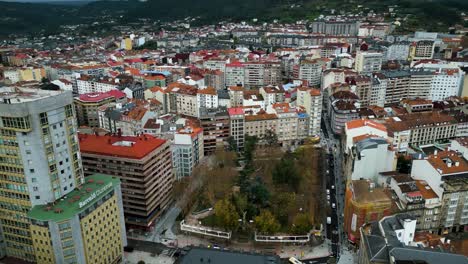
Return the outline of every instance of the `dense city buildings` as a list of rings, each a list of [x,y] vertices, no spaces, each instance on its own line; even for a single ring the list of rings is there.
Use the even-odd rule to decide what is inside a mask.
[[[103,93],[92,93],[82,94],[74,98],[74,105],[76,110],[78,121],[79,126],[86,126],[95,128],[100,127],[99,116],[98,112],[100,107],[109,103],[115,102],[116,103],[125,103],[127,99],[126,94],[118,90],[113,90]]]
[[[265,1],[229,3],[219,0],[207,4],[199,1],[179,13],[181,2],[168,2],[161,10],[150,1],[112,3],[119,12],[109,12],[104,2],[41,6],[29,2],[28,19],[18,18],[23,9],[13,2],[0,4],[5,25],[20,21],[22,25],[0,28],[0,263],[119,263],[258,262],[278,262],[280,258],[296,264],[312,259],[316,262],[363,263],[467,263],[466,236],[468,229],[467,181],[468,163],[468,48],[466,23],[468,10],[449,1],[419,5],[392,4],[384,7],[361,1],[326,1],[317,6],[302,1]],[[239,252],[238,237],[248,240],[241,248],[262,251],[258,254]],[[192,247],[194,235],[201,248]],[[42,13],[40,20],[34,19],[36,11]],[[31,25],[30,21],[44,21]]]

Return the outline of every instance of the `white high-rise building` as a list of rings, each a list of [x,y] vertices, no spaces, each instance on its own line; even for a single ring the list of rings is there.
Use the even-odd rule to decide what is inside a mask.
[[[297,106],[305,107],[304,108],[310,119],[309,122],[309,130],[308,134],[311,136],[320,134],[320,127],[322,107],[322,99],[323,97],[321,91],[318,89],[303,87],[299,87],[297,90],[297,102],[296,100]]]
[[[452,96],[457,96],[461,95],[462,86],[465,74],[458,66],[454,65],[447,64],[441,63],[423,63],[419,64],[415,64],[415,68],[422,68],[426,70],[432,71],[432,80],[430,86],[429,98],[433,101],[440,101]]]
[[[237,86],[243,86],[244,84],[244,66],[242,63],[236,62],[234,63],[226,64],[224,78],[225,76],[225,85],[226,87]]]
[[[355,66],[355,70],[359,73],[369,73],[376,72],[381,70],[383,56],[382,53],[374,52],[361,52],[363,51],[356,53]]]
[[[77,128],[73,107],[72,91],[49,91],[37,89],[13,87],[0,87],[0,160],[1,164],[0,169],[0,230],[3,230],[3,239],[6,255],[35,262],[35,254],[29,228],[30,223],[26,215],[33,206],[51,203],[66,195],[84,182],[81,160],[76,132]],[[0,237],[0,247],[2,247],[2,237]]]

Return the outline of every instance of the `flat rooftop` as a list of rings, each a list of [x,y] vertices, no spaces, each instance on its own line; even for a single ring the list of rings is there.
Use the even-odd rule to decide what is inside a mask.
[[[28,216],[29,218],[41,221],[49,221],[60,222],[69,219],[85,210],[95,202],[104,196],[120,184],[120,178],[102,174],[95,174],[85,178],[85,183],[57,201],[53,204],[35,206],[29,211]]]
[[[78,134],[79,139],[80,149],[82,153],[125,158],[134,159],[141,159],[165,143],[166,140],[154,137],[155,136],[145,134],[138,136],[129,136],[107,135],[103,136],[83,134]]]
[[[391,203],[391,200],[389,196],[384,192],[382,188],[370,188],[370,184],[371,183],[366,180],[354,180],[353,182],[352,180],[353,198],[354,200],[359,203],[375,203],[386,202]]]
[[[14,87],[0,87],[0,104],[16,104],[30,102],[57,95],[60,94],[65,93],[65,91],[57,90],[44,90],[36,88]]]

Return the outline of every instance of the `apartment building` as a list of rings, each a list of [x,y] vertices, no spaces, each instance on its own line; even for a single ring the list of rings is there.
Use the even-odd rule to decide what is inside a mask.
[[[359,75],[357,76],[349,77],[347,81],[350,85],[351,86],[351,90],[360,98],[360,103],[362,107],[366,107],[370,105],[373,87],[373,81],[372,77],[364,75]]]
[[[357,180],[361,179],[370,180],[375,183],[382,184],[379,172],[392,171],[396,169],[396,159],[395,150],[391,147],[391,143],[385,138],[373,135],[365,134],[353,138],[353,145],[347,157],[346,175],[348,175],[348,180]]]
[[[425,181],[432,189],[443,203],[439,213],[439,225],[437,230],[439,234],[444,234],[460,232],[464,232],[468,223],[468,182],[465,176],[468,169],[468,161],[464,158],[462,154],[452,150],[440,151],[436,151],[426,158],[414,160],[411,172],[411,176],[415,179]]]
[[[398,103],[401,99],[408,98],[408,89],[410,86],[411,79],[411,75],[409,71],[383,71],[381,74],[386,78],[387,82],[386,92],[385,97],[385,104]]]
[[[220,90],[225,89],[226,85],[225,84],[225,79],[224,74],[222,71],[218,70],[213,70],[215,71],[208,71],[204,72],[204,82],[206,86],[210,87],[214,87],[216,90]]]
[[[407,94],[405,98],[416,98],[431,99],[431,84],[433,80],[433,73],[430,71],[422,69],[418,70],[410,70],[410,78],[409,89]]]
[[[52,204],[42,205],[37,205],[28,212],[30,223],[31,236],[36,257],[36,263],[40,264],[61,263],[121,263],[123,259],[123,251],[127,243],[122,202],[121,187],[119,178],[100,174],[95,174],[87,177],[85,182],[77,189],[73,190],[63,198]]]
[[[197,100],[198,89],[194,86],[178,83],[172,83],[166,88],[165,92],[167,97],[168,105],[168,110],[173,113],[195,117],[199,116],[199,110]]]
[[[276,114],[277,118],[278,116],[276,127],[276,133],[278,140],[287,144],[297,139],[298,131],[298,115],[295,108],[288,103],[278,103],[271,105],[266,112]]]
[[[203,138],[203,131],[201,128],[192,126],[185,126],[177,131],[174,135],[174,140],[171,146],[172,152],[173,166],[176,180],[179,180],[185,177],[191,176],[194,168],[200,163],[204,155]]]
[[[104,136],[80,134],[79,140],[85,176],[97,173],[103,173],[120,178],[122,185],[122,196],[126,227],[148,230],[155,224],[155,220],[163,213],[172,200],[172,186],[174,179],[170,146],[168,141],[144,134],[139,136],[108,135]]]
[[[361,22],[350,20],[318,20],[311,23],[311,29],[313,33],[320,33],[333,36],[357,36],[359,31],[359,23]]]
[[[95,93],[102,93],[111,91],[119,88],[119,80],[114,78],[108,77],[96,77],[88,75],[82,75],[76,79],[77,91],[78,94]]]
[[[384,107],[387,89],[388,82],[386,78],[383,74],[377,73],[378,74],[373,74],[372,79],[372,85],[370,94],[369,105],[372,105],[380,107]]]
[[[355,94],[350,91],[340,91],[333,94],[329,97],[328,110],[328,116],[330,117],[331,127],[335,134],[342,134],[345,126],[346,122],[360,118],[357,110],[359,105],[359,97]]]
[[[259,92],[262,96],[265,103],[265,107],[269,107],[268,106],[276,103],[280,103],[284,102],[284,97],[285,91],[283,87],[281,86],[277,86],[269,85],[271,86],[260,87]]]
[[[217,57],[213,57],[203,61],[203,68],[205,69],[214,70],[218,70],[224,73],[227,62],[227,60],[222,58]]]
[[[198,110],[203,108],[204,109],[215,109],[219,107],[218,96],[217,90],[213,87],[206,87],[208,88],[198,90],[196,95],[197,105]],[[200,116],[200,112],[199,111],[196,116]]]
[[[229,108],[228,111],[230,122],[230,136],[235,143],[238,150],[242,150],[244,146],[245,136],[245,116],[244,109],[240,107],[236,107],[238,108]]]
[[[322,103],[323,97],[321,92],[319,89],[304,87],[297,87],[297,93],[296,106],[303,107],[309,118],[309,122],[308,135],[311,136],[320,135],[320,129],[322,109]]]
[[[278,116],[275,114],[271,114],[264,112],[259,113],[245,116],[245,121],[244,128],[245,134],[252,136],[257,136],[261,140],[270,133],[276,134],[277,123],[278,121]]]
[[[392,117],[385,120],[385,126],[386,126],[393,143],[393,147],[402,152],[406,152],[410,146],[410,145],[417,146],[428,144],[432,144],[436,142],[451,139],[455,137],[457,128],[457,122],[453,117],[443,113],[435,112],[424,113],[414,113]]]
[[[356,55],[355,62],[355,66],[354,68],[358,73],[367,74],[374,72],[380,71],[382,66],[383,54],[378,52],[377,52],[358,51]]]
[[[102,106],[98,108],[99,126],[101,128],[112,133],[119,133],[123,135],[136,135],[142,133],[144,129],[144,126],[149,119],[156,117],[156,113],[153,111],[142,105],[138,105],[134,102],[130,102],[125,104],[114,103],[110,103]]]
[[[90,93],[82,94],[74,98],[74,105],[76,110],[78,121],[78,126],[87,126],[93,128],[99,127],[99,116],[98,112],[99,108],[106,104],[113,103],[125,103],[127,100],[125,93],[118,90],[112,90],[107,92],[101,93]]]
[[[294,77],[297,79],[303,80],[307,81],[309,86],[311,86],[318,87],[321,83],[322,71],[327,68],[326,63],[327,62],[321,59],[315,59],[313,60],[304,60],[300,61],[299,65],[297,65],[298,68],[297,73]]]
[[[37,263],[91,263],[95,256],[104,259],[111,263],[118,263],[123,257],[123,248],[126,244],[125,228],[121,223],[122,218],[118,210],[122,205],[118,198],[120,194],[119,183],[106,176],[95,176],[100,185],[105,182],[105,191],[100,192],[98,197],[113,200],[104,206],[99,205],[100,199],[88,201],[87,197],[93,195],[96,186],[87,185],[84,181],[81,160],[76,132],[77,127],[73,108],[71,91],[50,91],[17,87],[15,88],[1,88],[0,114],[2,113],[0,126],[2,141],[0,152],[3,156],[1,169],[0,188],[2,195],[0,199],[0,252],[4,252],[6,256]],[[96,256],[86,255],[91,246],[90,240],[83,241],[81,233],[73,233],[69,230],[81,230],[80,222],[103,210],[108,205],[116,209],[100,220],[98,226],[112,226],[112,230],[106,234],[97,230],[91,233],[105,242],[98,248],[107,250],[96,252]],[[81,194],[84,185],[89,192],[85,194]],[[53,230],[59,223],[63,228]],[[66,198],[72,196],[73,203]],[[63,232],[63,236],[59,236],[58,232]]]
[[[244,95],[244,88],[241,86],[232,86],[228,87],[228,92],[230,100],[229,107],[238,107],[243,105]]]
[[[258,88],[263,86],[274,85],[278,85],[281,81],[281,62],[243,62],[244,68],[244,86],[248,88]]]
[[[428,99],[431,99],[433,101],[441,101],[453,96],[460,96],[462,93],[463,81],[465,76],[465,72],[456,65],[447,64],[443,62],[439,61],[431,60],[423,60],[414,64],[414,68],[419,69],[417,70],[428,72],[428,75],[430,75],[430,79],[428,93]]]
[[[232,62],[228,64],[226,64],[224,76],[225,78],[225,85],[226,87],[239,86],[244,86],[245,84],[245,77],[244,79],[245,73],[245,67],[242,63],[238,62]]]
[[[345,124],[344,133],[345,131],[345,153],[349,153],[355,143],[357,139],[361,139],[367,136],[377,136],[384,139],[388,139],[387,128],[382,124],[373,120],[365,119],[359,119],[350,121]]]
[[[200,125],[203,130],[203,134],[204,142],[203,140],[204,152],[205,156],[212,154],[219,148],[223,148],[225,143],[230,135],[230,121],[228,111],[224,108],[220,108],[216,109],[203,109],[200,114],[199,121],[200,119]]]
[[[327,90],[332,84],[339,83],[345,83],[346,79],[349,77],[353,76],[357,76],[358,74],[356,71],[348,69],[328,69],[324,71],[323,70],[322,78],[322,82],[321,86],[322,90]]]
[[[392,214],[391,210],[392,202],[389,196],[385,193],[383,188],[377,187],[375,185],[372,181],[366,180],[353,180],[347,186],[345,195],[344,218],[344,229],[350,242],[358,244],[361,238],[361,236],[359,228],[366,223],[370,221],[378,221],[384,217]]]
[[[410,44],[409,60],[413,61],[417,61],[427,59],[432,59],[434,55],[435,47],[435,42],[431,40],[419,40],[421,41],[414,42]]]
[[[399,211],[409,215],[416,219],[416,230],[422,230],[430,232],[437,232],[439,225],[439,217],[441,205],[441,200],[428,184],[426,181],[413,179],[408,174],[401,174],[394,172],[383,172],[387,177],[387,185],[392,191],[392,197],[395,197],[394,201]]]
[[[3,70],[3,74],[5,79],[10,81],[13,84],[22,81],[34,81],[41,82],[43,78],[47,77],[46,76],[46,72],[44,68],[38,67],[33,67],[29,66],[31,67],[13,68],[8,68]]]

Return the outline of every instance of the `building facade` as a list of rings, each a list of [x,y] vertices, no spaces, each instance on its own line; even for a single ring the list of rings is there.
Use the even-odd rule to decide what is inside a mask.
[[[106,175],[97,174],[86,177],[86,182],[55,204],[36,205],[28,214],[31,224],[30,226],[34,249],[36,253],[36,263],[41,264],[78,263],[82,264],[91,263],[114,264],[123,262],[123,250],[127,242],[123,212],[120,182],[118,178]]]
[[[172,168],[172,160],[169,142],[149,135],[133,136],[110,135],[106,136],[80,134],[79,137],[85,175],[91,175],[95,173],[103,173],[120,178],[122,182],[122,196],[125,215],[125,221],[128,227],[132,227],[147,230],[153,225],[156,218],[160,216],[172,200],[172,186],[174,179]]]
[[[51,203],[66,195],[82,184],[84,179],[76,134],[77,127],[72,102],[72,95],[70,91],[49,91],[17,87],[16,88],[2,87],[0,91],[1,95],[0,112],[0,135],[2,143],[0,147],[0,157],[2,165],[0,169],[0,227],[2,234],[0,246],[8,256],[29,261],[37,261],[30,225],[27,213],[33,206]]]

